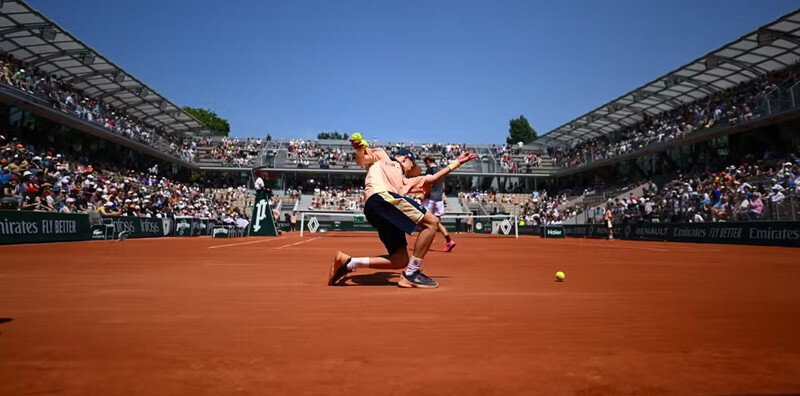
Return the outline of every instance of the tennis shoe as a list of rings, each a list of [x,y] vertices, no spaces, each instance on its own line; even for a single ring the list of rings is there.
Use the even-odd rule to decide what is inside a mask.
[[[434,288],[438,287],[438,283],[422,273],[422,272],[418,270],[410,275],[406,275],[404,270],[401,274],[401,278],[398,284],[399,287],[408,288]]]
[[[451,240],[452,241],[447,242],[444,247],[443,252],[451,252],[454,248],[456,245],[455,241]]]
[[[334,260],[330,267],[328,285],[331,286],[344,277],[350,272],[353,272],[348,269],[347,265],[350,261],[351,257],[347,255],[340,251],[338,251],[335,256]]]

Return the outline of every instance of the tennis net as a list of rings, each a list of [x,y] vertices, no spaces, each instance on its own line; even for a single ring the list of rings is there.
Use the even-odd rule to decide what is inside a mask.
[[[300,232],[302,236],[309,234],[321,235],[334,231],[350,232],[361,231],[377,231],[367,220],[363,212],[319,211],[299,211]],[[478,234],[500,236],[505,236],[519,238],[518,225],[516,216],[506,214],[488,215],[446,214],[441,217],[441,221],[449,232]]]

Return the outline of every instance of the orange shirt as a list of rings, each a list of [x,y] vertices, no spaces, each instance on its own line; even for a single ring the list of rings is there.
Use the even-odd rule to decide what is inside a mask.
[[[401,164],[391,159],[383,149],[366,149],[368,155],[363,163],[359,163],[359,165],[368,166],[367,175],[365,181],[365,194],[366,200],[375,193],[384,192],[392,192],[401,195],[406,195],[412,193],[427,193],[431,186],[425,186],[426,181],[432,179],[431,175],[409,178],[404,175]]]

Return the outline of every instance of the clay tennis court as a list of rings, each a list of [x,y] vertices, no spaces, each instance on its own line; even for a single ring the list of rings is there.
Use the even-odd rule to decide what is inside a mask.
[[[337,249],[362,255],[382,253],[374,234],[332,234],[230,239],[182,238],[0,246],[0,383],[2,395],[358,395],[625,395],[736,395],[800,393],[800,256],[797,249],[720,245],[566,239],[459,237],[454,254],[431,252],[425,260],[425,272],[442,284],[435,290],[399,289],[395,272],[359,270],[341,287],[325,286],[329,261]],[[556,270],[566,271],[566,283],[553,282]]]

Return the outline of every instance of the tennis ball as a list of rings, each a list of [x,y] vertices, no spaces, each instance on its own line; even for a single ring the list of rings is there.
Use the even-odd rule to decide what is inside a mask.
[[[557,271],[559,272],[556,272],[556,281],[560,282],[564,281],[565,277],[565,273],[561,271]]]
[[[361,142],[363,143],[363,147],[365,148],[369,146],[368,141],[365,140],[360,133],[353,133],[355,134],[351,135],[350,140],[353,141]]]

